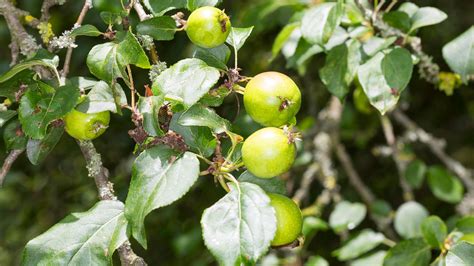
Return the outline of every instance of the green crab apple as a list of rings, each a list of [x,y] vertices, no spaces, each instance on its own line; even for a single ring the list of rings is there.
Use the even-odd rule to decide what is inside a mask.
[[[260,178],[270,178],[281,174],[289,170],[293,163],[296,155],[296,148],[290,132],[277,128],[273,127],[266,127],[255,132],[246,139],[242,147],[242,156],[244,164],[251,173]]]
[[[97,113],[84,113],[74,109],[64,117],[65,129],[68,134],[73,137],[80,140],[92,140],[98,137],[103,134],[106,130],[109,124],[110,120],[110,115],[109,111],[105,111]]]
[[[289,198],[280,194],[268,193],[268,195],[271,201],[270,204],[274,208],[276,216],[277,222],[277,227],[276,231],[275,236],[271,243],[272,246],[281,246],[290,244],[296,240],[301,233],[303,223],[303,219],[301,211],[295,202]]]
[[[246,86],[244,94],[244,103],[247,113],[257,122],[262,125],[267,126],[279,127],[289,123],[295,116],[299,110],[301,105],[301,93],[298,87],[292,79],[282,73],[276,72],[265,72],[254,76]]]
[[[199,8],[192,12],[187,21],[186,26],[186,32],[190,40],[195,44],[201,47],[208,48],[213,48],[223,44],[226,40],[230,32],[231,25],[229,17],[221,10],[214,7],[207,6]]]

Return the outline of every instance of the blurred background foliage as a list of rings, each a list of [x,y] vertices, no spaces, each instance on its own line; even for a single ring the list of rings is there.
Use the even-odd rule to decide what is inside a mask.
[[[71,137],[65,135],[44,163],[38,166],[31,165],[24,156],[16,161],[0,193],[0,265],[16,265],[26,242],[43,232],[69,213],[87,211],[97,200],[96,189],[93,180],[87,176],[85,164],[78,147]],[[220,5],[230,15],[233,26],[242,27],[254,25],[255,30],[239,54],[239,62],[243,75],[252,76],[262,71],[273,70],[287,73],[293,77],[303,92],[303,105],[298,118],[300,129],[304,132],[310,130],[316,122],[317,113],[325,106],[330,95],[320,81],[318,72],[324,63],[323,54],[310,58],[305,74],[300,76],[296,70],[285,68],[286,61],[281,55],[271,62],[271,46],[277,34],[299,7],[293,4],[298,0],[248,0],[234,1],[228,0]],[[190,193],[173,205],[152,212],[146,219],[146,226],[149,250],[144,250],[134,242],[134,249],[151,265],[211,265],[216,263],[202,242],[199,222],[203,210],[223,196],[224,191],[214,184],[211,176],[204,176]],[[409,87],[403,94],[400,104],[407,105],[409,115],[428,131],[447,140],[447,152],[466,166],[474,168],[474,85],[460,87],[451,97],[423,81],[415,73]],[[376,157],[372,148],[385,143],[377,112],[361,113],[353,106],[352,95],[345,100],[341,135],[362,177],[371,187],[377,196],[387,201],[393,210],[403,202],[395,166],[391,158]],[[98,151],[102,153],[104,163],[111,171],[111,179],[121,200],[125,199],[129,183],[134,144],[126,132],[134,127],[129,118],[130,113],[124,112],[123,116],[113,115],[110,127],[102,137],[95,141]],[[434,6],[448,13],[448,19],[439,25],[422,29],[420,33],[424,48],[444,70],[448,69],[441,56],[441,47],[473,24],[474,1],[422,0],[414,2],[420,6]],[[156,45],[161,60],[167,62],[168,66],[183,58],[191,56],[193,46],[181,31],[172,42],[161,42]],[[83,1],[67,1],[64,5],[53,8],[51,22],[56,35],[72,27],[82,6]],[[238,114],[237,100],[233,97],[229,97],[218,112],[233,122],[235,131],[246,136],[258,127],[242,111]],[[318,254],[328,259],[331,265],[339,264],[330,254],[340,243],[338,236],[329,231],[319,233],[307,247],[305,255]],[[86,57],[92,46],[104,41],[98,38],[82,37],[75,42],[79,45],[74,51],[70,75],[79,76],[90,76],[85,63]],[[430,212],[448,220],[455,215],[455,207],[435,199],[426,186],[416,190],[416,197]],[[93,0],[94,7],[87,15],[84,23],[96,25],[101,31],[107,28],[98,15],[103,11],[120,12],[120,0]],[[2,16],[0,22],[0,74],[9,69],[10,53],[8,48],[10,36]],[[289,196],[294,192],[305,169],[304,157],[300,157],[300,166],[296,165],[290,174],[292,182],[288,182]],[[343,196],[350,201],[361,201],[345,178],[343,171],[339,171],[339,181]],[[39,16],[42,1],[17,0],[18,6],[35,16]],[[419,158],[430,165],[439,163],[423,146],[412,146]],[[146,71],[133,70],[137,87],[142,89],[144,84],[150,84]],[[315,199],[321,189],[320,184],[314,184],[310,198],[303,205]],[[0,147],[0,159],[6,157],[5,147],[2,141]],[[326,220],[331,208],[327,208],[323,216]],[[360,227],[373,227],[370,221]],[[303,155],[305,146],[301,145],[300,151]],[[65,53],[64,49],[59,55],[63,59]],[[132,17],[132,25],[139,19]],[[396,132],[401,133],[401,129],[396,127]]]

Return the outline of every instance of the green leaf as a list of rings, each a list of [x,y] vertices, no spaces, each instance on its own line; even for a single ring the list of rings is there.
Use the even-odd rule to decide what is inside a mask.
[[[47,156],[54,148],[59,141],[64,131],[64,127],[51,127],[44,138],[40,140],[33,139],[29,139],[26,148],[27,156],[29,160],[32,164],[37,165],[44,161]]]
[[[462,218],[456,222],[456,230],[463,233],[464,234],[470,234],[474,233],[474,216],[468,216]]]
[[[461,75],[462,79],[466,82],[469,76],[474,74],[474,26],[471,26],[467,31],[463,33],[453,40],[444,46],[442,50],[443,57],[453,71]]]
[[[318,231],[325,231],[329,229],[329,225],[323,220],[319,218],[311,216],[309,216],[304,218],[303,223],[302,233],[304,236],[308,236],[309,234],[313,234],[317,232]]]
[[[303,265],[306,266],[329,266],[329,262],[328,264],[327,260],[320,256],[311,256],[307,259],[309,260]]]
[[[127,74],[125,70],[126,65],[130,64],[135,65],[138,67],[148,69],[150,66],[147,56],[134,35],[129,30],[124,38],[120,43],[112,42],[108,42],[94,46],[90,51],[87,58],[87,65],[91,73],[100,79],[110,83],[117,78],[122,78],[128,84]]]
[[[23,253],[22,260],[22,265],[107,265],[111,263],[112,256],[114,252],[127,238],[126,234],[127,222],[124,216],[123,205],[120,201],[107,201],[99,201],[96,205],[86,212],[80,213],[72,213],[41,235],[28,242]]]
[[[229,47],[224,44],[221,45],[217,47],[208,49],[196,46],[196,48],[194,52],[193,57],[196,58],[203,60],[208,65],[222,70],[226,70],[228,69],[227,65],[226,65],[229,59],[231,53]]]
[[[336,28],[339,24],[341,20],[343,13],[343,8],[342,3],[340,0],[338,3],[330,2],[317,5],[307,10],[302,19],[301,28],[302,36],[310,43],[322,45],[328,42],[331,36]]]
[[[239,176],[238,181],[240,182],[244,182],[251,183],[257,185],[261,188],[266,192],[271,193],[283,194],[284,196],[287,192],[286,191],[285,182],[281,179],[279,177],[267,178],[260,178],[255,176],[248,171],[245,171]]]
[[[381,250],[372,254],[353,261],[350,264],[350,266],[379,266],[383,265],[383,262],[386,255],[386,251]]]
[[[383,242],[385,238],[384,234],[374,232],[370,229],[366,229],[354,238],[345,243],[344,246],[336,250],[331,254],[337,256],[338,260],[343,261],[354,259],[364,254],[373,249]]]
[[[383,52],[379,52],[364,64],[359,67],[358,72],[359,81],[370,103],[382,114],[394,108],[397,103],[401,93],[405,88],[411,76],[413,66],[411,57],[407,51],[403,48],[397,48],[392,50],[387,55]]]
[[[167,99],[180,101],[188,108],[200,100],[200,98],[207,93],[212,86],[218,81],[220,75],[218,70],[209,66],[203,61],[199,59],[194,58],[192,59],[184,59],[162,72],[153,82],[153,87],[152,87],[154,95],[164,94]]]
[[[143,127],[146,132],[151,136],[163,136],[164,133],[160,126],[159,119],[159,112],[164,103],[163,97],[159,96],[151,96],[149,97],[140,97],[138,104],[138,111],[142,114],[143,118]]]
[[[410,52],[403,48],[395,48],[385,55],[382,61],[382,72],[388,85],[392,88],[394,88],[400,91],[403,91],[410,81],[413,69],[413,64]]]
[[[388,251],[385,257],[383,265],[386,266],[417,266],[428,265],[431,257],[430,247],[420,238],[415,238],[402,241],[398,243]]]
[[[185,8],[187,5],[187,0],[158,0],[160,1],[152,0],[144,0],[144,5],[156,16],[161,16],[168,11],[170,11],[176,9]]]
[[[181,115],[182,114],[178,113],[174,114],[170,124],[170,129],[181,135],[184,139],[186,144],[191,148],[191,151],[195,152],[205,157],[211,156],[214,152],[217,143],[215,138],[210,129],[206,127],[188,126],[182,126],[177,122]]]
[[[332,213],[330,214],[329,221],[330,226],[337,232],[339,232],[347,229],[351,230],[358,226],[362,221],[365,217],[367,211],[365,205],[358,203],[353,203],[346,201],[340,201],[336,206]]]
[[[59,57],[48,52],[44,50],[39,50],[36,55],[32,58],[21,62],[17,64],[5,73],[0,76],[0,83],[3,83],[8,80],[12,78],[16,75],[24,70],[29,69],[35,66],[43,66],[50,69],[55,73],[57,78],[59,78],[59,75],[56,69],[59,63]]]
[[[452,247],[449,251],[446,257],[446,266],[470,266],[474,265],[474,245],[464,241],[461,241]]]
[[[432,7],[421,7],[423,8],[419,8],[411,17],[411,21],[412,23],[411,25],[410,32],[412,32],[417,29],[423,27],[431,25],[437,24],[445,20],[447,17],[446,13],[436,8]]]
[[[112,25],[116,24],[118,25],[122,23],[122,17],[121,13],[117,13],[105,11],[101,12],[100,11],[100,16],[103,22],[108,25]]]
[[[174,39],[174,35],[177,30],[176,23],[174,19],[168,16],[161,16],[145,20],[141,22],[137,25],[137,31],[139,34],[151,36],[153,39],[160,41],[170,40]]]
[[[207,6],[216,6],[222,0],[187,0],[187,8],[192,11],[195,10],[200,7]]]
[[[394,227],[398,234],[404,238],[411,238],[418,237],[422,235],[421,230],[421,225],[424,219],[428,217],[428,211],[420,204],[414,201],[404,202],[398,209],[394,221]]]
[[[3,127],[3,125],[16,115],[17,115],[17,112],[13,110],[3,110],[5,111],[0,111],[0,127]]]
[[[406,13],[402,11],[390,11],[392,12],[385,13],[383,16],[383,20],[389,25],[395,28],[402,30],[403,32],[407,32],[409,31],[411,27],[411,23],[410,16]]]
[[[447,228],[443,221],[437,216],[431,216],[422,221],[421,228],[422,234],[426,242],[433,248],[438,249],[443,249],[444,241],[447,235]]]
[[[217,88],[213,88],[200,99],[199,102],[200,103],[206,106],[217,107],[223,104],[225,97],[227,97],[232,91],[224,85],[222,85]]]
[[[361,60],[360,47],[360,43],[354,40],[354,41],[347,42],[333,48],[328,53],[324,67],[320,71],[320,76],[322,81],[327,87],[330,92],[341,100],[344,98],[349,91],[349,87],[354,78]]]
[[[397,37],[382,38],[374,36],[364,43],[362,48],[364,52],[367,56],[371,57],[378,53],[378,52],[383,50],[387,48],[396,41]]]
[[[110,111],[116,113],[121,110],[121,106],[127,104],[127,99],[125,93],[120,84],[116,83],[111,87],[105,81],[100,81],[95,83],[85,98],[76,108],[78,110],[84,113],[96,113],[104,111]]]
[[[4,129],[3,134],[3,136],[5,144],[7,150],[20,149],[24,149],[26,146],[27,142],[27,138],[21,130],[21,125],[19,121],[15,119],[7,124]]]
[[[407,167],[404,175],[408,183],[414,188],[420,188],[424,180],[427,168],[424,162],[420,160],[415,160],[411,162],[410,162]]]
[[[287,25],[280,31],[275,40],[272,47],[272,58],[275,58],[288,40],[296,29],[300,27],[300,23],[299,22],[295,22]]]
[[[268,249],[276,231],[276,218],[274,209],[270,206],[270,199],[262,189],[256,185],[243,182],[238,187],[234,184],[230,184],[231,191],[212,206],[204,211],[201,221],[204,241],[206,245],[222,266],[226,265],[230,266],[244,264],[254,264]]]
[[[83,77],[77,76],[79,77],[72,77],[66,80],[66,85],[69,85],[77,87],[81,90],[85,90],[84,91],[92,89],[98,82],[98,81],[92,78],[87,77]]]
[[[131,226],[131,232],[134,237],[142,246],[146,248],[147,244],[144,224],[145,216],[153,210],[170,204],[177,200],[186,194],[199,177],[199,162],[195,154],[188,152],[181,154],[165,146],[157,146],[144,151],[139,155],[134,163],[132,170],[132,178],[125,206],[125,214]]]
[[[33,87],[30,86],[24,96],[22,97],[19,108],[19,118],[22,124],[25,134],[34,139],[41,139],[45,137],[48,126],[51,122],[62,117],[74,108],[80,95],[77,87],[66,85],[58,88],[56,91],[48,85],[39,82]]]
[[[253,25],[252,27],[245,28],[241,28],[231,27],[231,29],[226,41],[229,44],[234,47],[234,48],[237,52],[244,44],[247,39],[250,35],[253,29]]]
[[[21,96],[16,93],[19,91],[20,87],[25,88],[26,88],[32,84],[36,83],[36,81],[32,78],[36,75],[35,74],[32,70],[24,70],[15,75],[15,76],[0,84],[0,96],[6,97],[7,98],[12,102],[17,102],[17,96]]]
[[[95,26],[88,24],[87,25],[83,25],[73,30],[70,35],[71,37],[82,36],[89,36],[94,37],[102,35],[103,33],[98,30]]]
[[[200,104],[196,104],[184,112],[182,114],[178,120],[178,123],[183,126],[202,126],[210,128],[214,132],[218,134],[225,132],[230,130],[231,126],[230,122],[225,119],[221,117],[212,109],[204,106]]]
[[[403,2],[397,10],[405,13],[411,18],[416,12],[419,8],[416,4],[409,2]]]
[[[462,184],[457,177],[450,174],[444,167],[438,166],[433,166],[428,169],[428,184],[431,190],[435,196],[439,199],[449,203],[457,203],[461,201],[463,197],[464,193],[464,188]]]

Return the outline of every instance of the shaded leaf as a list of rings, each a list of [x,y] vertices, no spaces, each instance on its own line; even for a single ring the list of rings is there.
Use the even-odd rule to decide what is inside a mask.
[[[131,226],[131,232],[133,236],[142,246],[146,248],[147,244],[144,224],[145,216],[153,210],[170,204],[177,200],[187,193],[199,176],[199,161],[193,153],[187,152],[181,154],[165,146],[156,146],[142,152],[135,161],[132,170],[132,178],[126,202],[125,210],[125,214]]]
[[[305,39],[311,43],[316,44],[322,45],[326,43],[330,38],[336,28],[339,24],[341,20],[343,14],[343,10],[342,1],[337,2],[339,3],[329,2],[320,4],[313,7],[306,11],[302,19],[301,25],[301,29],[302,35]]]
[[[411,23],[410,16],[406,13],[402,11],[390,11],[392,12],[385,13],[383,16],[383,20],[389,25],[395,28],[397,28],[403,31],[403,32],[407,32],[409,31],[411,27]]]
[[[240,182],[244,182],[251,183],[257,185],[265,191],[265,192],[270,193],[274,193],[286,195],[286,191],[285,182],[281,179],[277,177],[269,178],[260,178],[255,176],[248,171],[245,171],[239,176],[238,181]]]
[[[412,60],[411,55],[406,49],[402,48],[395,48],[385,55],[382,61],[382,72],[385,79],[388,85],[392,88],[394,88],[400,92],[407,86],[411,78],[413,68],[413,64]]]
[[[110,263],[113,253],[127,238],[126,233],[127,221],[124,216],[122,203],[118,201],[107,201],[99,201],[96,205],[86,212],[80,213],[72,213],[41,235],[28,242],[23,253],[22,260],[22,265],[106,265]]]
[[[402,241],[398,243],[388,251],[385,257],[383,265],[386,266],[415,266],[428,265],[431,257],[430,247],[420,238],[415,238]]]
[[[416,188],[420,188],[424,180],[427,168],[424,162],[420,160],[415,160],[411,162],[410,162],[407,167],[404,175],[407,181],[412,187]]]
[[[474,233],[474,216],[468,216],[462,218],[456,222],[456,230],[463,233],[464,234],[470,234]]]
[[[351,41],[335,47],[329,51],[324,67],[320,71],[321,81],[327,86],[329,91],[340,99],[342,100],[349,91],[349,87],[354,78],[361,59],[361,55],[359,51],[360,47],[360,43],[356,41]]]
[[[230,130],[231,126],[230,122],[225,119],[221,117],[212,109],[204,106],[200,104],[196,104],[184,112],[182,114],[178,120],[178,123],[183,126],[204,126],[210,128],[214,132],[218,134],[225,132]]]
[[[187,0],[158,0],[160,1],[152,0],[144,0],[144,5],[156,16],[161,16],[168,11],[181,8],[185,8],[187,5]]]
[[[151,136],[163,136],[164,133],[160,126],[159,119],[159,113],[160,109],[163,105],[164,101],[163,97],[159,96],[152,96],[148,97],[140,97],[138,104],[138,109],[143,117],[143,127],[146,132]]]
[[[447,228],[443,221],[439,217],[435,216],[430,216],[423,221],[421,225],[421,230],[424,238],[427,243],[433,248],[442,249],[444,244],[444,241],[447,235]]]
[[[3,110],[5,111],[0,111],[0,127],[3,127],[3,125],[16,115],[17,115],[17,112],[13,110]]]
[[[386,255],[386,251],[381,250],[372,254],[358,259],[351,262],[349,266],[379,266],[383,265],[383,262]]]
[[[443,57],[453,71],[459,74],[466,83],[468,76],[474,75],[474,26],[471,26],[469,29],[444,46],[442,50]]]
[[[87,65],[91,73],[100,79],[110,83],[117,78],[122,78],[127,84],[128,82],[127,74],[125,70],[126,65],[130,64],[135,65],[138,67],[148,69],[150,66],[147,56],[134,35],[129,30],[124,39],[120,42],[108,42],[94,46],[90,51],[87,58]]]
[[[337,232],[339,232],[347,229],[352,230],[360,224],[365,217],[367,211],[365,205],[358,203],[353,203],[346,201],[342,201],[337,204],[335,208],[330,215],[329,219],[329,223],[331,227]]]
[[[34,139],[42,139],[45,135],[49,124],[53,121],[62,117],[74,108],[80,95],[77,87],[67,85],[60,87],[55,91],[52,87],[40,82],[34,86],[30,86],[24,96],[22,97],[19,108],[19,118],[22,124],[25,134]]]
[[[417,237],[422,235],[421,230],[421,225],[424,219],[428,217],[428,211],[420,204],[414,201],[409,201],[401,205],[397,210],[396,215],[394,221],[394,227],[398,234],[404,238],[412,238]]]
[[[474,245],[464,241],[461,241],[452,247],[449,251],[446,257],[446,266],[470,266],[474,265]]]
[[[154,17],[140,22],[137,26],[137,31],[139,34],[151,36],[153,39],[160,41],[166,40],[170,40],[174,39],[174,35],[177,30],[176,23],[174,19],[168,16],[160,16],[158,17]]]
[[[6,124],[6,125],[3,132],[3,137],[5,144],[7,150],[20,149],[24,149],[26,146],[28,138],[25,135],[22,131],[20,122],[16,119],[12,121]]]
[[[365,54],[370,57],[374,56],[377,53],[387,48],[396,41],[397,37],[382,38],[374,36],[364,43],[362,47]]]
[[[275,58],[288,40],[296,28],[300,27],[300,23],[294,22],[296,23],[292,23],[288,24],[280,31],[275,40],[272,47],[272,57]]]
[[[234,47],[235,50],[237,51],[243,46],[245,42],[252,32],[253,28],[253,26],[251,27],[245,28],[241,28],[231,27],[231,29],[226,41],[229,44]]]
[[[200,7],[207,6],[216,6],[222,0],[187,0],[187,8],[192,11]]]
[[[260,187],[254,184],[242,182],[238,187],[234,184],[230,184],[231,191],[212,206],[204,211],[201,221],[204,241],[206,245],[221,265],[227,265],[254,264],[268,249],[276,231],[276,218],[274,209],[270,206],[270,199]]]
[[[120,84],[116,83],[112,86],[103,81],[100,81],[95,83],[85,98],[76,108],[76,109],[84,113],[96,113],[104,111],[110,111],[116,113],[121,110],[121,106],[127,104],[127,99],[125,93]]]
[[[197,58],[203,60],[208,65],[219,69],[226,70],[228,69],[227,65],[226,65],[229,59],[230,55],[230,49],[224,44],[221,45],[217,47],[208,49],[196,46],[196,49],[193,55],[194,58]]]
[[[200,98],[207,93],[212,86],[218,81],[220,75],[218,70],[209,66],[203,61],[199,59],[194,58],[192,59],[184,59],[162,72],[153,82],[153,87],[152,87],[154,95],[164,94],[167,99],[176,100],[181,102],[188,108],[200,100]]]
[[[351,260],[360,256],[373,249],[383,242],[385,238],[384,234],[374,232],[370,229],[366,229],[358,235],[346,243],[340,248],[336,250],[331,254],[337,256],[338,260],[343,261]]]
[[[102,35],[103,33],[98,30],[95,26],[88,24],[84,25],[79,26],[81,27],[76,28],[72,31],[70,35],[71,37],[82,36],[89,36],[94,37]]]
[[[177,121],[182,114],[178,113],[174,114],[170,124],[170,129],[181,135],[184,139],[186,144],[190,147],[191,151],[195,152],[205,157],[211,156],[214,152],[216,145],[216,140],[210,129],[206,127],[190,126],[181,126]]]
[[[464,188],[462,184],[457,177],[455,177],[448,172],[444,167],[438,166],[433,166],[428,169],[428,184],[431,190],[436,197],[441,200],[445,201],[449,203],[457,203],[462,200],[464,193]]]
[[[446,13],[436,8],[432,7],[423,7],[419,9],[411,16],[411,20],[412,24],[410,29],[410,33],[411,32],[419,28],[431,25],[437,24],[445,20],[447,17]]]
[[[37,53],[37,54],[30,59],[25,60],[17,64],[5,73],[0,76],[0,83],[3,83],[8,80],[12,78],[16,75],[24,70],[29,69],[35,66],[43,66],[53,71],[59,79],[59,75],[56,68],[59,63],[59,57],[41,49]]]
[[[29,139],[26,148],[27,156],[29,160],[32,164],[37,165],[44,161],[47,156],[54,148],[59,141],[64,131],[64,127],[51,127],[44,138],[40,140],[33,139]]]

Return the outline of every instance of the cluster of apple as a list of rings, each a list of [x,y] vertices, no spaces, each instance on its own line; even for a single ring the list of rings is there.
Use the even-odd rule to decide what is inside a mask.
[[[264,72],[253,77],[245,87],[244,98],[245,109],[252,119],[266,127],[255,132],[246,139],[242,147],[242,158],[247,170],[257,177],[262,178],[270,178],[278,176],[288,171],[293,164],[296,154],[293,133],[285,126],[292,122],[301,105],[301,94],[299,89],[292,79],[282,73],[274,72]],[[213,7],[202,7],[192,12],[185,26],[186,33],[191,41],[198,46],[206,48],[213,48],[223,44],[226,40],[230,32],[231,26],[229,17],[223,11]],[[275,210],[277,221],[277,229],[275,237],[272,242],[272,246],[280,246],[292,243],[300,235],[302,227],[302,217],[300,209],[294,201],[284,195],[268,193],[272,206]],[[66,133],[77,139],[84,140],[95,139],[104,133],[109,124],[110,116],[108,111],[90,114],[83,113],[75,109],[64,117]]]

